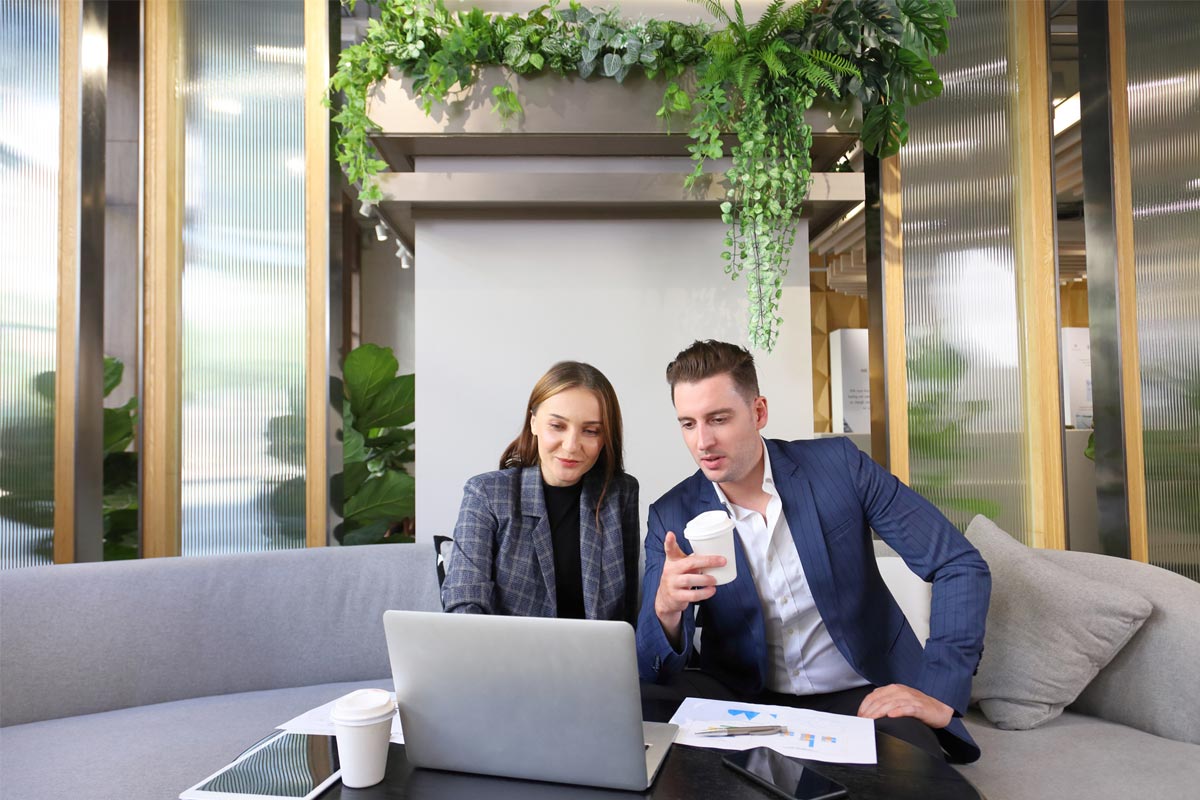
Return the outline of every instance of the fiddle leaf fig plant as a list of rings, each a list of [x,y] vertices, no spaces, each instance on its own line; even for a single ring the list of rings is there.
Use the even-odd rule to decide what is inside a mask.
[[[349,353],[343,365],[343,471],[341,475],[341,515],[344,521],[335,528],[334,535],[343,545],[413,541],[413,519],[415,515],[415,480],[408,470],[415,457],[415,432],[411,426],[415,419],[415,383],[413,374],[397,375],[398,362],[391,349],[365,343]]]
[[[372,19],[363,42],[343,50],[330,84],[331,95],[338,95],[336,155],[349,181],[358,184],[360,200],[369,206],[383,199],[375,176],[386,167],[367,138],[374,125],[365,112],[370,88],[394,70],[411,80],[413,95],[427,113],[476,81],[480,66],[503,66],[519,77],[551,73],[567,78],[624,80],[636,71],[664,81],[663,102],[656,112],[668,132],[672,115],[690,115],[688,148],[696,168],[683,182],[689,189],[704,175],[705,164],[726,155],[722,137],[732,136],[732,165],[725,174],[727,195],[719,210],[728,229],[721,255],[726,273],[735,279],[745,273],[749,305],[748,334],[752,346],[770,351],[778,340],[779,303],[804,199],[811,184],[812,133],[803,116],[815,101],[857,99],[863,112],[861,138],[865,150],[882,158],[894,154],[908,140],[907,107],[940,95],[943,86],[930,60],[947,48],[947,28],[956,11],[950,0],[772,0],[757,21],[748,20],[740,0],[695,0],[717,20],[717,28],[666,20],[621,18],[616,8],[586,8],[575,0],[565,5],[553,0],[522,15],[485,13],[476,7],[450,12],[442,0],[378,0],[379,19]],[[493,110],[507,121],[523,114],[518,92],[509,84],[492,88]],[[695,83],[679,79],[690,69]]]

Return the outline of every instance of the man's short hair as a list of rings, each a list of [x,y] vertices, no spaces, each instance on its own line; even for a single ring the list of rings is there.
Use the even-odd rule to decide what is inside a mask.
[[[749,403],[760,395],[754,358],[748,350],[733,344],[712,340],[698,340],[678,354],[666,368],[666,377],[671,389],[672,401],[674,403],[674,389],[677,383],[693,383],[722,374],[729,374],[739,392]]]

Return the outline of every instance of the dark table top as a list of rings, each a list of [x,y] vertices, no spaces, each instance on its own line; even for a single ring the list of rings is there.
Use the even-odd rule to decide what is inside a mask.
[[[483,797],[492,800],[626,800],[642,797],[658,800],[695,800],[705,798],[760,800],[775,796],[721,763],[726,751],[673,745],[653,785],[644,793],[535,782],[414,768],[408,762],[402,745],[391,744],[385,778],[379,785],[362,789],[348,789],[338,783],[322,795],[322,800],[401,800],[476,800]],[[912,745],[888,735],[877,733],[877,765],[848,765],[813,762],[803,762],[825,776],[844,785],[854,800],[881,798],[897,800],[983,800],[983,796],[953,768]],[[674,711],[675,704],[657,700],[643,700],[644,719],[666,722]]]

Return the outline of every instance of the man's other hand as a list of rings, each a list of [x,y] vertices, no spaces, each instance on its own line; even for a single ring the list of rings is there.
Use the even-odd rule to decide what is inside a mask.
[[[664,539],[664,562],[655,601],[655,611],[669,640],[677,650],[681,645],[682,613],[690,603],[703,601],[713,596],[716,590],[716,578],[710,575],[701,574],[700,570],[720,567],[726,564],[724,556],[697,555],[687,555],[679,548],[674,532],[668,532]]]
[[[872,719],[903,717],[913,717],[920,720],[932,728],[938,729],[946,727],[953,718],[953,708],[913,688],[899,684],[890,684],[876,689],[866,696],[860,706],[856,716]]]

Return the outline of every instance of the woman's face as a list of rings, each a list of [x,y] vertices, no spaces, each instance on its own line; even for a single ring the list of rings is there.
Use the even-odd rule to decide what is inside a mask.
[[[603,433],[599,400],[592,391],[577,387],[565,390],[545,399],[530,418],[531,430],[537,441],[541,473],[546,483],[552,486],[569,486],[578,482],[596,462],[603,447]]]

